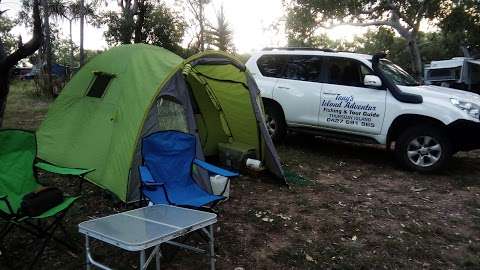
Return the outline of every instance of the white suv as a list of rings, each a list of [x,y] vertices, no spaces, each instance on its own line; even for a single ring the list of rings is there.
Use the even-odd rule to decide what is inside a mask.
[[[246,65],[261,90],[269,131],[274,141],[282,140],[288,129],[348,140],[367,142],[385,145],[388,150],[393,148],[397,159],[408,168],[420,171],[432,171],[443,166],[453,153],[462,150],[469,150],[480,148],[480,95],[443,87],[419,85],[407,72],[384,58],[385,54],[367,55],[328,50],[301,48],[268,48],[255,54],[248,60]]]

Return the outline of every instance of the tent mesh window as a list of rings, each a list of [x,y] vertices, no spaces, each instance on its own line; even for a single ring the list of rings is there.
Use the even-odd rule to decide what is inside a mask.
[[[104,97],[103,96],[111,80],[115,77],[114,75],[101,72],[96,72],[94,73],[95,77],[92,84],[90,84],[90,88],[86,96],[98,98]]]
[[[161,97],[157,102],[157,113],[159,128],[161,130],[175,130],[184,132],[188,132],[188,128],[184,110],[183,106],[174,101],[169,99],[165,97]]]

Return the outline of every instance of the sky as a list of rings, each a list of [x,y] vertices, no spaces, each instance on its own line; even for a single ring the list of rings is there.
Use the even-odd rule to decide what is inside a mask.
[[[250,53],[265,47],[280,46],[286,46],[286,39],[282,28],[279,32],[271,30],[270,26],[281,21],[284,12],[281,0],[212,0],[206,11],[207,18],[213,23],[215,23],[215,15],[223,3],[225,15],[233,32],[233,42],[236,48],[239,53]],[[87,24],[85,28],[85,48],[98,50],[108,48],[107,44],[103,35],[104,29],[100,28],[96,28]],[[341,26],[325,31],[331,39],[342,39],[350,41],[357,35],[361,35],[367,31],[365,27]],[[0,6],[0,9],[8,9],[7,15],[13,18],[17,16],[18,12],[21,7],[21,0],[3,0]],[[16,35],[22,35],[23,40],[27,40],[31,36],[28,30],[24,26],[20,25],[14,28],[13,31]],[[79,42],[79,23],[73,24],[73,40],[78,46]],[[68,25],[67,21],[58,21],[62,34],[66,38],[68,35]],[[165,0],[168,5],[174,5],[174,0]],[[188,44],[188,34],[184,42]],[[180,7],[176,7],[177,10],[184,10]],[[103,7],[104,9],[113,7]]]

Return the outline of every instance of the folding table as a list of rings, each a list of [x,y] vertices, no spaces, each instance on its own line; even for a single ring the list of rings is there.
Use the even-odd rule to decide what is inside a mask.
[[[207,254],[210,264],[210,269],[215,269],[213,225],[217,220],[216,214],[168,205],[163,205],[159,204],[112,215],[83,222],[79,224],[79,232],[85,235],[86,261],[86,268],[91,270],[91,266],[95,266],[101,269],[112,269],[107,266],[94,260],[91,252],[89,243],[91,238],[97,239],[128,251],[138,251],[140,254],[140,270],[146,269],[153,258],[155,257],[156,265],[156,270],[160,269],[160,244],[165,243],[196,252]],[[197,230],[201,230],[207,235],[209,242],[209,246],[208,251],[171,240]],[[147,259],[146,255],[146,249],[154,247]]]

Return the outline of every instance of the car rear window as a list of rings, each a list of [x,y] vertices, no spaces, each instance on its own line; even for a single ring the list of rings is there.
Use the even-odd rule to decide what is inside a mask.
[[[286,64],[288,56],[286,55],[262,55],[257,61],[257,65],[262,75],[268,77],[280,78],[283,76],[284,68]]]

